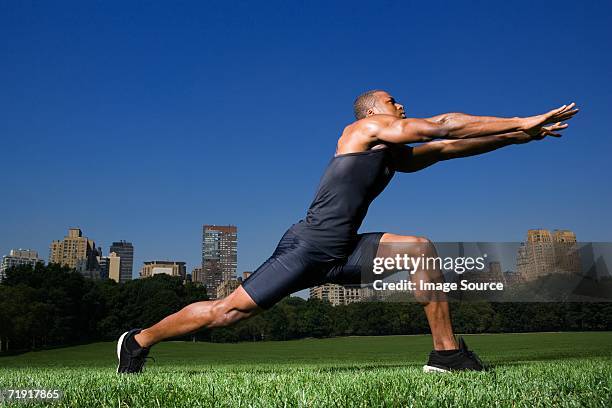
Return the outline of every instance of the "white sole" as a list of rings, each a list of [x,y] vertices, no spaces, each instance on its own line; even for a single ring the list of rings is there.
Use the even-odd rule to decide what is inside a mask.
[[[437,373],[443,373],[450,372],[450,370],[446,370],[441,368],[427,365],[424,365],[423,368],[423,372],[430,373],[432,372]]]
[[[118,361],[116,372],[119,373],[120,359],[120,353],[124,338],[128,333],[127,331],[123,333],[118,340],[116,349]]]

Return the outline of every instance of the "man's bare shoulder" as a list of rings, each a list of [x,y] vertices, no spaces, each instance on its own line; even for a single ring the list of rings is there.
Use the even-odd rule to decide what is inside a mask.
[[[388,126],[399,119],[396,116],[379,114],[377,115],[373,115],[353,122],[345,127],[343,132],[343,136],[352,134],[357,133],[370,136],[374,136],[381,129]]]
[[[358,120],[350,124],[345,127],[337,145],[337,154],[341,154],[368,150],[377,143],[377,136],[382,129],[388,126],[399,118],[389,115],[374,115]]]

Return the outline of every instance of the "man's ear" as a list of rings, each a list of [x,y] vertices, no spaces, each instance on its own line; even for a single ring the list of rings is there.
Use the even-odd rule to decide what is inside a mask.
[[[366,113],[366,116],[370,116],[374,115],[374,113],[372,109],[368,109]]]

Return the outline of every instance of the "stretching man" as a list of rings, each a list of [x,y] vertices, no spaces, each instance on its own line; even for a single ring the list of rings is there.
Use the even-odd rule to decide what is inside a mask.
[[[285,232],[272,256],[266,261],[230,295],[222,299],[192,303],[147,329],[132,329],[121,336],[117,342],[118,373],[140,373],[150,348],[162,340],[191,333],[200,329],[229,326],[269,308],[288,295],[302,289],[325,283],[353,284],[362,283],[362,268],[372,268],[374,257],[391,257],[398,253],[414,256],[436,256],[435,248],[427,238],[380,232],[357,234],[372,201],[382,192],[396,172],[409,173],[419,171],[440,161],[486,153],[508,145],[521,144],[551,136],[557,137],[568,125],[560,122],[572,118],[577,112],[573,103],[540,115],[523,118],[481,117],[458,113],[448,113],[426,119],[406,118],[404,107],[385,91],[373,90],[360,95],[354,102],[356,121],[346,127],[338,141],[335,155],[330,161],[305,218],[292,226]],[[434,349],[430,354],[424,371],[483,370],[482,366],[476,355],[468,349],[463,340],[455,341],[448,304],[444,299],[417,293],[431,328]],[[441,280],[439,270],[437,276],[429,271],[424,279]],[[408,143],[423,143],[409,148]]]

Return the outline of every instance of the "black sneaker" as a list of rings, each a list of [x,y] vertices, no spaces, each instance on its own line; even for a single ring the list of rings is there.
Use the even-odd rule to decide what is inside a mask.
[[[141,373],[150,349],[142,347],[136,350],[129,350],[126,345],[126,341],[129,337],[134,336],[139,333],[142,329],[133,329],[126,332],[121,335],[117,343],[117,356],[118,360],[117,373]]]
[[[442,355],[434,350],[430,354],[427,364],[423,366],[423,372],[443,372],[467,370],[474,371],[483,371],[484,369],[482,362],[475,353],[469,350],[463,338],[459,338],[459,348],[456,352],[449,355]]]

